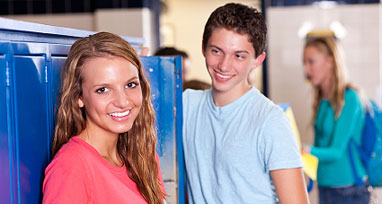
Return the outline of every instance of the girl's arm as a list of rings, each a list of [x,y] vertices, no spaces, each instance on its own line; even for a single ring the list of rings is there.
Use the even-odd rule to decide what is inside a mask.
[[[289,169],[283,169],[270,171],[271,176],[275,187],[276,193],[278,197],[281,204],[309,204],[308,196],[304,178],[302,168],[293,168]]]
[[[311,147],[310,151],[313,155],[317,157],[321,163],[326,162],[332,162],[341,159],[346,152],[349,142],[354,133],[360,130],[363,126],[363,112],[362,103],[359,98],[356,92],[348,90],[345,94],[345,103],[341,113],[339,117],[335,122],[334,128],[331,137],[332,138],[329,146],[325,147]]]

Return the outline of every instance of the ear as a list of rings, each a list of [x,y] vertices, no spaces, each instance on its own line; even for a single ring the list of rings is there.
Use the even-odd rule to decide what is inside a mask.
[[[263,62],[266,56],[266,53],[264,52],[258,56],[255,60],[254,66],[251,68],[254,69],[260,66]]]
[[[85,107],[84,106],[84,104],[81,98],[79,98],[78,101],[78,106],[81,108]]]

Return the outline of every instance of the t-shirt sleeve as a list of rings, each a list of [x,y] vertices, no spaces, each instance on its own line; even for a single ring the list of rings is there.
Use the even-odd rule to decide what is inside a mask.
[[[182,97],[182,107],[183,113],[182,111],[183,119],[183,136],[185,135],[186,127],[187,118],[188,108],[188,102],[189,98],[188,98],[190,91],[190,89],[187,89],[183,92]]]
[[[90,193],[88,189],[90,180],[91,179],[87,179],[86,168],[78,155],[72,154],[62,154],[58,153],[56,156],[48,166],[45,171],[45,178],[43,184],[43,204],[48,203],[46,204],[55,203],[59,204],[74,203],[89,203]]]
[[[260,145],[265,165],[265,170],[268,172],[273,170],[293,168],[298,168],[303,166],[299,149],[298,148],[297,140],[292,128],[290,121],[284,113],[280,110],[271,113],[265,121],[264,124],[262,141]]]
[[[182,94],[182,102],[183,110],[186,106],[187,108],[187,104],[189,100],[189,96],[191,92],[191,91],[192,90],[189,89],[185,90]]]

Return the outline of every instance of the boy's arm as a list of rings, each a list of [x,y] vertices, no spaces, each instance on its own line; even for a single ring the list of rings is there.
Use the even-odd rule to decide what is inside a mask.
[[[307,191],[303,174],[302,168],[293,168],[289,169],[284,169],[274,170],[270,171],[271,176],[275,187],[276,193],[278,197],[281,204],[309,204],[309,201]]]

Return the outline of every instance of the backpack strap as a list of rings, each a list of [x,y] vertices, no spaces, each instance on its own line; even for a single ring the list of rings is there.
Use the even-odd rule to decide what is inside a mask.
[[[357,144],[352,140],[354,139],[350,139],[349,145],[348,148],[348,152],[350,157],[350,161],[352,169],[353,174],[355,181],[355,185],[360,186],[364,185],[364,182],[362,180],[357,174],[354,161],[353,156],[353,154],[351,150],[352,143],[356,148],[357,146]]]

